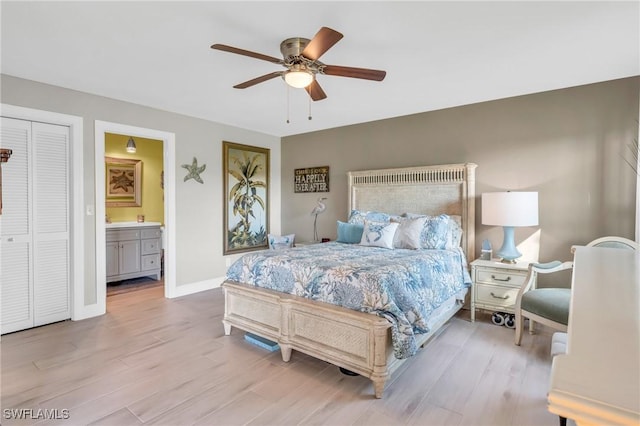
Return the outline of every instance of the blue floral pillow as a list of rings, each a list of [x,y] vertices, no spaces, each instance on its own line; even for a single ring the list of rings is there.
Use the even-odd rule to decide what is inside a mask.
[[[446,249],[450,241],[449,222],[449,216],[445,214],[433,217],[429,217],[424,226],[420,237],[421,247],[424,249]]]
[[[355,209],[353,209],[350,214],[348,221],[348,223],[353,224],[359,224],[364,225],[365,221],[377,222],[382,223],[386,223],[390,222],[391,217],[389,214],[380,212],[372,211],[362,211]]]
[[[268,234],[268,240],[269,248],[273,250],[287,249],[293,247],[295,236],[295,234],[291,234],[283,236],[274,235],[272,234]]]
[[[399,224],[395,222],[385,223],[365,221],[362,237],[359,245],[388,248],[393,249],[393,242],[395,234]]]
[[[337,242],[352,244],[356,244],[360,243],[362,236],[364,228],[364,224],[351,224],[339,221],[337,223]]]
[[[444,215],[440,215],[448,217],[446,242],[443,248],[446,249],[455,249],[460,247],[463,231],[461,224],[461,215]],[[421,245],[427,245],[430,247],[421,247],[424,248],[436,248],[431,246],[440,246],[439,235],[424,236],[420,235],[422,240]],[[442,225],[438,215],[436,222],[438,222],[429,224],[431,228],[425,231],[425,233],[436,232],[436,234],[441,231],[440,226]],[[412,219],[423,218],[433,219],[433,217],[423,214],[403,213],[402,218]],[[430,244],[425,241],[429,239],[431,239]]]

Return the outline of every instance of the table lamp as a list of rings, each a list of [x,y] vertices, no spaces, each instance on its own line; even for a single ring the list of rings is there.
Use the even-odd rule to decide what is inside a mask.
[[[503,263],[516,263],[516,260],[523,255],[517,250],[514,239],[514,227],[534,226],[538,224],[538,192],[500,192],[486,193],[482,194],[482,224],[487,225],[502,226],[504,231],[504,237],[502,247],[498,250],[497,255],[501,258]]]

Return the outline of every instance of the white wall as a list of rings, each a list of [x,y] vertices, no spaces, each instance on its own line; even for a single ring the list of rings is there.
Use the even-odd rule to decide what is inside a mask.
[[[0,101],[7,104],[79,116],[84,119],[84,147],[83,152],[85,205],[95,208],[95,203],[103,200],[94,201],[94,157],[95,153],[94,121],[98,120],[174,133],[176,144],[176,163],[164,165],[175,169],[176,203],[176,281],[178,290],[182,287],[217,282],[225,275],[228,262],[222,254],[223,248],[222,140],[269,148],[271,152],[270,213],[270,233],[280,233],[280,184],[280,138],[200,119],[181,115],[5,75],[0,75],[2,90]],[[97,295],[95,271],[95,216],[84,216],[85,263],[84,267],[85,305],[95,304]],[[191,163],[194,156],[198,158],[198,164],[207,164],[206,170],[201,175],[205,184],[183,180],[187,171],[180,166]]]

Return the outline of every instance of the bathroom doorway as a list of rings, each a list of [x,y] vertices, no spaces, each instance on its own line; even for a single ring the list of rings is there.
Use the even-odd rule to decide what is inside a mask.
[[[106,225],[106,255],[107,297],[144,289],[164,286],[163,273],[163,250],[165,245],[162,241],[164,226],[164,186],[163,141],[154,139],[109,133],[105,133]]]
[[[140,262],[147,262],[147,269],[153,269],[152,262],[156,253],[154,247],[147,246],[146,252],[141,248],[146,244],[153,244],[152,225],[158,224],[162,226],[160,253],[164,253],[162,265],[162,275],[151,274],[158,281],[163,280],[165,297],[174,297],[176,284],[175,271],[175,135],[171,133],[150,129],[100,121],[95,121],[96,219],[96,266],[97,300],[106,313],[107,279],[107,248],[109,243],[106,234],[114,225],[107,225],[107,217],[112,224],[133,225],[142,224],[145,232],[139,232]],[[119,159],[128,159],[129,163],[123,162],[123,169],[127,169],[128,164],[134,164],[134,170],[138,167],[140,190],[142,190],[145,181],[149,180],[150,187],[156,195],[140,193],[138,200],[135,196],[118,197],[117,191],[110,193],[107,186],[108,165],[104,157],[115,158],[114,162],[118,164]],[[124,270],[118,277],[142,279],[130,270]],[[126,153],[130,137],[136,146],[136,153]],[[123,201],[126,206],[120,208],[113,206]],[[136,259],[135,255],[126,255],[127,260]],[[153,154],[162,158],[152,159]]]

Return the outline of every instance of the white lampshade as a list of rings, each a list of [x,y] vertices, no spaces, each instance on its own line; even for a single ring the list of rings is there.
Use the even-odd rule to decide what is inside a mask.
[[[538,225],[538,192],[494,192],[494,193],[482,193],[482,224],[486,225],[518,227],[525,226],[533,226]]]

